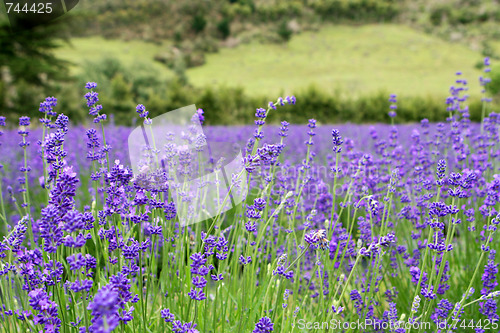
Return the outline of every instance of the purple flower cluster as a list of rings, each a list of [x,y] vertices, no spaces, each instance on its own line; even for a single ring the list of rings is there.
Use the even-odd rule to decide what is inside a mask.
[[[97,104],[99,101],[99,94],[92,89],[98,88],[96,82],[88,82],[85,87],[88,91],[84,96],[86,100],[87,106],[89,109],[89,115],[95,117],[93,120],[94,123],[99,123],[103,121],[107,118],[106,114],[101,114],[103,107],[101,104]]]
[[[266,317],[262,317],[255,325],[255,329],[251,332],[256,333],[269,333],[273,331],[274,329],[274,325],[271,320],[271,319],[265,316]]]
[[[41,288],[36,288],[38,289],[34,289],[28,293],[29,298],[29,303],[33,310],[38,311],[38,313],[34,319],[34,324],[37,325],[38,324],[43,325],[45,332],[51,332],[56,333],[60,332],[61,321],[58,315],[58,306],[55,302],[50,300],[49,296],[45,290]]]

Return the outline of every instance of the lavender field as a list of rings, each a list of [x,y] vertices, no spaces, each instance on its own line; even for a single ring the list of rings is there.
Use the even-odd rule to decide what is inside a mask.
[[[2,332],[371,332],[499,332],[497,298],[500,294],[497,281],[499,240],[496,233],[500,218],[500,115],[492,110],[485,95],[482,123],[469,122],[466,78],[457,73],[448,99],[443,101],[442,122],[397,125],[397,96],[388,96],[387,111],[393,125],[318,124],[313,118],[306,124],[266,125],[267,114],[295,107],[295,97],[280,98],[255,111],[255,124],[241,127],[203,126],[204,136],[187,134],[181,139],[196,144],[196,151],[188,151],[173,143],[158,145],[150,141],[142,151],[153,160],[165,162],[167,167],[134,173],[127,141],[133,128],[114,126],[104,106],[99,104],[99,84],[88,82],[82,106],[88,108],[92,126],[71,125],[53,96],[40,103],[40,119],[19,118],[19,124],[9,124],[1,117],[1,195],[0,294],[2,308],[0,324]],[[202,194],[211,183],[202,179],[194,190],[173,187],[177,176],[193,177],[222,168],[219,163],[199,164],[202,148],[204,142],[230,141],[241,151],[241,173],[229,175],[229,193],[220,198]],[[202,221],[183,220],[179,203],[197,200],[200,212],[217,200],[219,210]],[[137,127],[146,130],[154,126],[155,119],[148,118],[147,106],[137,105]],[[223,207],[239,191],[243,198],[229,209]],[[203,109],[194,113],[193,122],[203,124]]]

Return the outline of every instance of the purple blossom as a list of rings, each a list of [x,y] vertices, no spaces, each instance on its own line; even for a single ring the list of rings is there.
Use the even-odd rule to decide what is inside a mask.
[[[90,328],[100,332],[110,332],[118,326],[119,322],[118,314],[119,306],[119,293],[110,285],[106,285],[100,289],[89,304],[87,309],[91,311],[92,318],[91,320],[92,324]]]
[[[168,309],[162,309],[161,312],[161,316],[165,321],[166,323],[173,322],[175,318],[175,317],[170,311],[170,309],[166,308]]]
[[[147,118],[149,111],[148,112],[143,104],[138,104],[136,108],[136,112],[138,113],[141,118]]]
[[[259,320],[255,325],[255,327],[253,331],[251,332],[256,333],[269,333],[273,331],[274,324],[272,323],[271,319],[266,316],[259,319]]]

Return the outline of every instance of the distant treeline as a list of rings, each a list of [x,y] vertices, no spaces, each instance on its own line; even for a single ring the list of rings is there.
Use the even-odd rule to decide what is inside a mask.
[[[238,34],[241,30],[240,25],[244,22],[248,30],[251,25],[261,27],[265,23],[278,32],[281,21],[300,20],[302,24],[316,23],[320,20],[339,22],[339,21],[370,22],[385,22],[393,20],[406,7],[403,1],[391,0],[237,0],[220,0],[216,1],[196,0],[141,0],[109,0],[92,3],[81,2],[73,12],[78,21],[75,25],[80,35],[99,35],[112,38],[125,38],[172,39],[182,40],[198,35],[203,35],[224,39]]]

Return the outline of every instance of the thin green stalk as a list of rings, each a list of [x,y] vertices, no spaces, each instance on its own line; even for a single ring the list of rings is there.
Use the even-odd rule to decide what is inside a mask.
[[[31,211],[30,194],[29,190],[28,167],[28,158],[25,144],[23,147],[24,165],[25,170],[24,174],[25,182],[24,186],[25,188],[24,197],[24,201],[27,206],[26,209],[26,213],[28,217],[28,231],[31,247],[35,247],[34,237],[31,218]],[[26,142],[26,136],[24,135],[22,136],[23,140],[24,145]]]
[[[3,235],[4,234],[7,232],[7,228],[8,218],[6,214],[4,202],[3,193],[3,189],[2,178],[0,174],[0,206],[2,214],[2,219],[4,222],[4,229],[0,229],[0,233],[1,231]]]
[[[358,254],[353,266],[346,281],[341,293],[340,297],[338,298],[341,303],[342,300],[344,295],[346,290],[347,290],[350,280],[351,279],[359,261],[361,257],[362,256]]]

